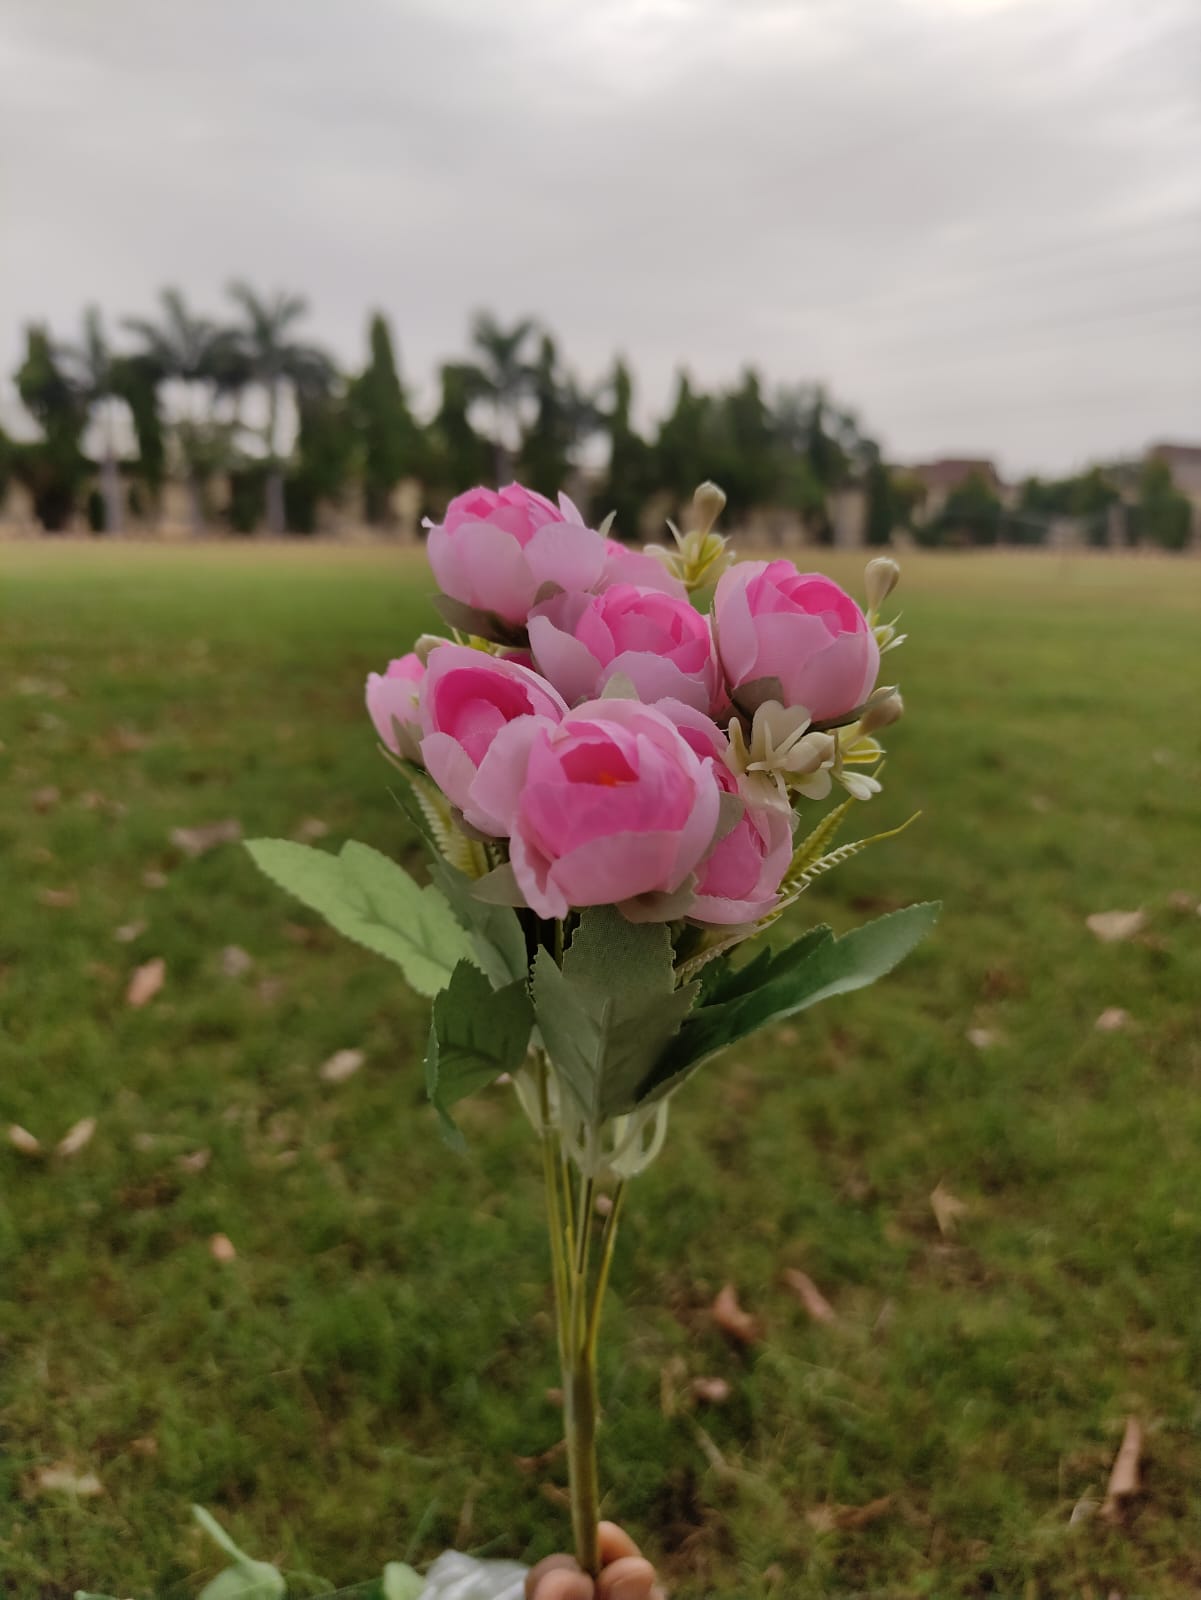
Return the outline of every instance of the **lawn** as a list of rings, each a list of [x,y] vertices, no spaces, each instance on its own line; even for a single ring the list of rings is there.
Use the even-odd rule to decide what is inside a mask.
[[[1201,1181],[1200,564],[1162,560],[927,555],[908,562],[901,597],[911,639],[894,661],[910,707],[863,831],[923,818],[810,892],[799,919],[838,925],[920,898],[946,902],[937,936],[869,994],[831,1002],[702,1073],[678,1101],[666,1152],[630,1195],[602,1354],[607,1503],[661,1561],[677,1600],[808,1600],[826,1596],[1185,1597],[1201,1591]],[[466,1108],[467,1159],[445,1150],[422,1098],[423,1012],[387,965],[333,937],[257,875],[237,843],[189,856],[170,833],[235,818],[246,834],[357,837],[408,860],[414,848],[361,708],[361,679],[431,621],[420,559],[388,550],[234,547],[147,549],[49,543],[0,548],[0,860],[0,1131],[20,1124],[49,1154],[0,1145],[0,1583],[5,1600],[51,1600],[81,1587],[161,1599],[192,1596],[220,1562],[189,1523],[189,1502],[207,1504],[252,1553],[340,1585],[375,1574],[390,1557],[425,1563],[448,1543],[533,1559],[564,1540],[551,1320],[537,1177],[527,1127],[501,1087]],[[1142,1490],[1112,1523],[1095,1512],[1128,1416],[1143,1425]],[[731,1347],[708,1311],[727,1282],[760,1324],[754,1346]],[[1146,913],[1134,937],[1103,944],[1084,919],[1114,909]],[[789,1266],[809,1274],[837,1315],[814,1321],[783,1280]],[[125,1003],[134,968],[163,959],[163,987],[142,1007]],[[68,1128],[94,1116],[95,1136],[73,1156],[53,1153]],[[353,1076],[328,1082],[321,1065],[348,1048],[365,1053]],[[693,1400],[694,1378],[725,1379],[724,1404]],[[52,1467],[83,1476],[83,1496],[53,1486]],[[1096,1028],[1108,1008],[1128,1012],[1124,1027]]]

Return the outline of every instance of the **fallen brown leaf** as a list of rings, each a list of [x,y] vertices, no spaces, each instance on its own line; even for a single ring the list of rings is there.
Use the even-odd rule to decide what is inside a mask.
[[[1115,1522],[1120,1520],[1123,1502],[1138,1493],[1140,1488],[1140,1463],[1143,1441],[1142,1425],[1136,1417],[1130,1415],[1127,1419],[1122,1440],[1113,1464],[1100,1514],[1106,1521]]]
[[[224,976],[233,979],[243,976],[251,970],[254,964],[253,958],[241,946],[229,945],[223,948],[221,955],[221,970]]]
[[[1132,1020],[1129,1012],[1119,1007],[1108,1007],[1098,1016],[1094,1025],[1097,1031],[1106,1032],[1114,1032],[1128,1028]]]
[[[74,907],[78,902],[78,891],[73,885],[62,889],[44,888],[38,891],[37,898],[40,904],[48,908],[59,909]]]
[[[1141,909],[1133,911],[1111,911],[1091,914],[1086,919],[1086,926],[1101,942],[1112,943],[1130,939],[1143,929],[1147,916]]]
[[[192,827],[177,827],[170,830],[170,842],[187,857],[195,858],[220,845],[236,842],[242,838],[242,825],[236,817]]]
[[[125,996],[127,1005],[134,1008],[143,1007],[160,992],[165,981],[166,965],[163,958],[155,957],[136,968],[131,977]]]
[[[319,1068],[319,1076],[322,1081],[333,1084],[343,1083],[360,1069],[366,1059],[365,1052],[360,1049],[347,1048],[337,1051]]]
[[[129,1446],[131,1453],[135,1454],[144,1458],[155,1458],[158,1454],[159,1446],[155,1435],[137,1437],[131,1441]]]
[[[122,943],[132,943],[146,931],[148,925],[145,920],[137,920],[121,925],[114,930],[113,936],[116,941]]]
[[[1176,890],[1169,893],[1168,902],[1171,909],[1184,914],[1188,914],[1198,907],[1197,898],[1187,890]]]
[[[144,887],[154,890],[165,888],[169,880],[167,874],[160,869],[146,869],[142,874],[141,881]]]
[[[148,748],[151,742],[147,736],[130,727],[124,726],[118,726],[113,732],[111,739],[112,746],[117,751],[123,753],[138,753]]]
[[[565,1454],[568,1442],[564,1438],[536,1456],[514,1456],[513,1461],[518,1470],[524,1474],[529,1475],[551,1464]]]
[[[182,1155],[178,1158],[178,1165],[182,1171],[193,1174],[202,1172],[210,1165],[212,1152],[207,1148],[201,1148],[193,1152]]]
[[[959,1219],[966,1214],[969,1208],[966,1203],[949,1191],[940,1180],[929,1196],[930,1202],[939,1231],[943,1238],[954,1237]]]
[[[858,1529],[870,1525],[888,1513],[892,1505],[892,1495],[886,1495],[859,1506],[824,1505],[812,1508],[806,1515],[806,1520],[816,1532],[825,1533]]]
[[[61,792],[56,786],[48,785],[35,790],[32,796],[32,803],[35,810],[40,813],[45,813],[57,807],[61,800]]]
[[[719,1292],[711,1308],[712,1319],[721,1331],[735,1341],[749,1346],[757,1342],[759,1335],[756,1319],[741,1307],[734,1286],[728,1282]]]
[[[104,1490],[97,1476],[91,1472],[80,1473],[65,1463],[39,1469],[35,1476],[36,1485],[42,1492],[61,1492],[71,1494],[79,1498],[89,1498],[101,1495]]]
[[[237,1251],[229,1237],[221,1232],[212,1236],[209,1242],[209,1248],[212,1258],[219,1263],[224,1264],[232,1263],[237,1257]]]
[[[302,820],[293,831],[293,838],[302,843],[312,843],[328,835],[330,830],[328,824],[318,818],[309,817]]]
[[[39,1140],[23,1126],[16,1124],[11,1124],[8,1129],[8,1139],[13,1148],[27,1156],[37,1156],[42,1154],[42,1147]]]
[[[997,1043],[1000,1036],[995,1030],[983,1027],[977,1027],[967,1030],[966,1038],[976,1049],[985,1050]]]
[[[58,1143],[56,1149],[59,1156],[69,1158],[78,1154],[88,1145],[96,1132],[97,1122],[96,1117],[85,1117],[74,1124]]]
[[[822,1324],[832,1324],[838,1320],[834,1309],[808,1275],[798,1269],[786,1268],[783,1275],[785,1282],[789,1288],[796,1296],[811,1319]]]
[[[697,1377],[692,1381],[691,1390],[693,1397],[698,1401],[706,1404],[717,1405],[725,1404],[731,1398],[732,1390],[728,1381],[720,1377]]]

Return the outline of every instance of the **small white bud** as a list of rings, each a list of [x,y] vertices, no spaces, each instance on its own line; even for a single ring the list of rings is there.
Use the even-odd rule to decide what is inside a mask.
[[[903,699],[898,689],[893,686],[882,689],[877,689],[870,698],[859,721],[858,731],[861,736],[868,736],[897,722],[904,713]]]
[[[869,612],[875,615],[895,588],[900,578],[900,566],[892,557],[881,556],[871,559],[865,570],[865,584]]]
[[[727,503],[727,498],[723,490],[716,484],[707,480],[696,488],[692,501],[693,527],[696,531],[707,534],[722,513]]]

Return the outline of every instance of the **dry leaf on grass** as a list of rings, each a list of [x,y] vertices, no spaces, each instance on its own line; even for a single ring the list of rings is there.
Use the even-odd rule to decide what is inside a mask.
[[[1143,1440],[1142,1425],[1135,1416],[1127,1419],[1122,1440],[1113,1464],[1100,1514],[1107,1522],[1119,1521],[1124,1501],[1138,1493],[1140,1488],[1140,1462]]]
[[[127,1005],[133,1008],[143,1007],[160,992],[165,981],[166,969],[165,959],[156,957],[139,966],[132,974],[125,996]]]
[[[727,1283],[719,1292],[711,1308],[712,1319],[720,1330],[735,1341],[748,1346],[754,1344],[759,1339],[759,1330],[756,1320],[740,1306],[734,1285]]]
[[[177,1164],[182,1171],[193,1174],[202,1172],[210,1165],[212,1152],[207,1148],[202,1148],[195,1151],[178,1157]]]
[[[1183,914],[1190,914],[1196,909],[1201,909],[1201,904],[1193,894],[1186,890],[1175,890],[1168,895],[1168,903],[1170,908]]]
[[[39,1491],[68,1493],[80,1498],[96,1497],[104,1492],[98,1476],[91,1472],[80,1473],[65,1463],[39,1469],[34,1478]]]
[[[1086,926],[1100,940],[1105,943],[1121,942],[1132,938],[1144,928],[1146,920],[1145,912],[1141,910],[1132,911],[1114,911],[1094,913],[1086,917]]]
[[[242,825],[237,818],[230,818],[192,827],[176,827],[170,830],[170,842],[187,857],[194,858],[201,856],[219,845],[237,842],[242,838]]]
[[[692,1380],[691,1393],[698,1402],[714,1405],[724,1404],[730,1399],[732,1392],[731,1385],[722,1377],[698,1377]]]
[[[966,1203],[949,1191],[941,1180],[929,1196],[930,1203],[939,1231],[943,1238],[954,1237],[959,1219],[966,1214],[969,1208]]]
[[[807,1522],[818,1533],[860,1529],[878,1520],[890,1511],[892,1504],[892,1495],[886,1495],[865,1504],[857,1506],[825,1505],[812,1508],[806,1515]]]
[[[234,945],[228,945],[221,951],[221,970],[224,976],[233,979],[243,976],[250,971],[254,964],[253,958],[241,947]]]
[[[319,1076],[322,1081],[333,1084],[343,1083],[360,1069],[366,1059],[364,1050],[348,1048],[337,1051],[319,1068]]]
[[[237,1258],[237,1250],[228,1236],[221,1232],[212,1236],[209,1242],[209,1250],[213,1259],[221,1264],[229,1264]]]
[[[986,1050],[998,1042],[1000,1036],[995,1030],[983,1027],[977,1027],[967,1030],[966,1038],[977,1050]]]
[[[44,888],[38,891],[37,898],[40,904],[48,908],[57,909],[73,908],[78,902],[78,891],[73,885],[62,889]]]
[[[167,875],[161,869],[146,869],[142,874],[141,881],[144,887],[153,890],[158,890],[166,887],[169,880]]]
[[[29,1156],[38,1156],[42,1154],[42,1148],[39,1140],[28,1130],[19,1124],[11,1124],[8,1129],[8,1140],[11,1146],[22,1154]]]
[[[1094,1026],[1097,1031],[1106,1032],[1114,1032],[1126,1029],[1130,1024],[1132,1020],[1129,1012],[1119,1007],[1107,1007],[1097,1018]]]
[[[784,1270],[784,1281],[797,1298],[811,1319],[822,1324],[832,1324],[838,1320],[834,1309],[808,1275],[798,1269],[790,1268]]]
[[[56,786],[48,785],[35,790],[32,796],[32,803],[35,810],[40,813],[45,813],[55,808],[61,802],[61,792]]]
[[[131,1441],[129,1448],[131,1453],[144,1458],[155,1458],[158,1454],[158,1442],[155,1436],[150,1435],[136,1438]]]
[[[148,925],[144,919],[121,925],[114,930],[113,936],[116,941],[122,943],[132,943],[144,933]]]
[[[594,1213],[603,1218],[611,1215],[614,1203],[612,1197],[605,1193],[597,1193],[594,1200]]]
[[[58,1156],[69,1158],[79,1154],[90,1142],[96,1131],[98,1120],[94,1117],[86,1117],[76,1122],[61,1139],[56,1147]]]
[[[328,824],[318,818],[309,817],[302,820],[293,831],[293,838],[299,842],[306,843],[312,843],[327,836],[330,830]]]

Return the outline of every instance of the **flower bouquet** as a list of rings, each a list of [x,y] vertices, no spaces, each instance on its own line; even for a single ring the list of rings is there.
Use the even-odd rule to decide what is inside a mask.
[[[545,1191],[576,1557],[586,1573],[598,1572],[597,1339],[627,1186],[660,1154],[675,1093],[707,1061],[756,1030],[886,974],[932,927],[938,906],[914,905],[837,938],[823,925],[736,962],[737,947],[770,931],[813,881],[874,841],[834,842],[850,811],[879,791],[880,732],[903,711],[896,687],[876,687],[881,655],[902,642],[879,611],[899,577],[895,561],[877,557],[867,568],[866,610],[826,576],[800,573],[786,560],[739,562],[714,526],[725,500],[710,483],[696,491],[689,526],[666,548],[636,551],[589,527],[565,496],[556,503],[518,486],[461,494],[428,534],[428,554],[451,638],[429,636],[366,682],[366,705],[385,754],[403,778],[396,795],[428,850],[430,882],[423,886],[379,852],[352,841],[336,856],[289,841],[257,840],[248,846],[261,870],[349,937],[398,964],[412,988],[433,1001],[425,1070],[428,1093],[449,1142],[462,1146],[453,1111],[468,1094],[507,1081],[538,1140]],[[822,815],[806,816],[838,786],[845,797]]]

